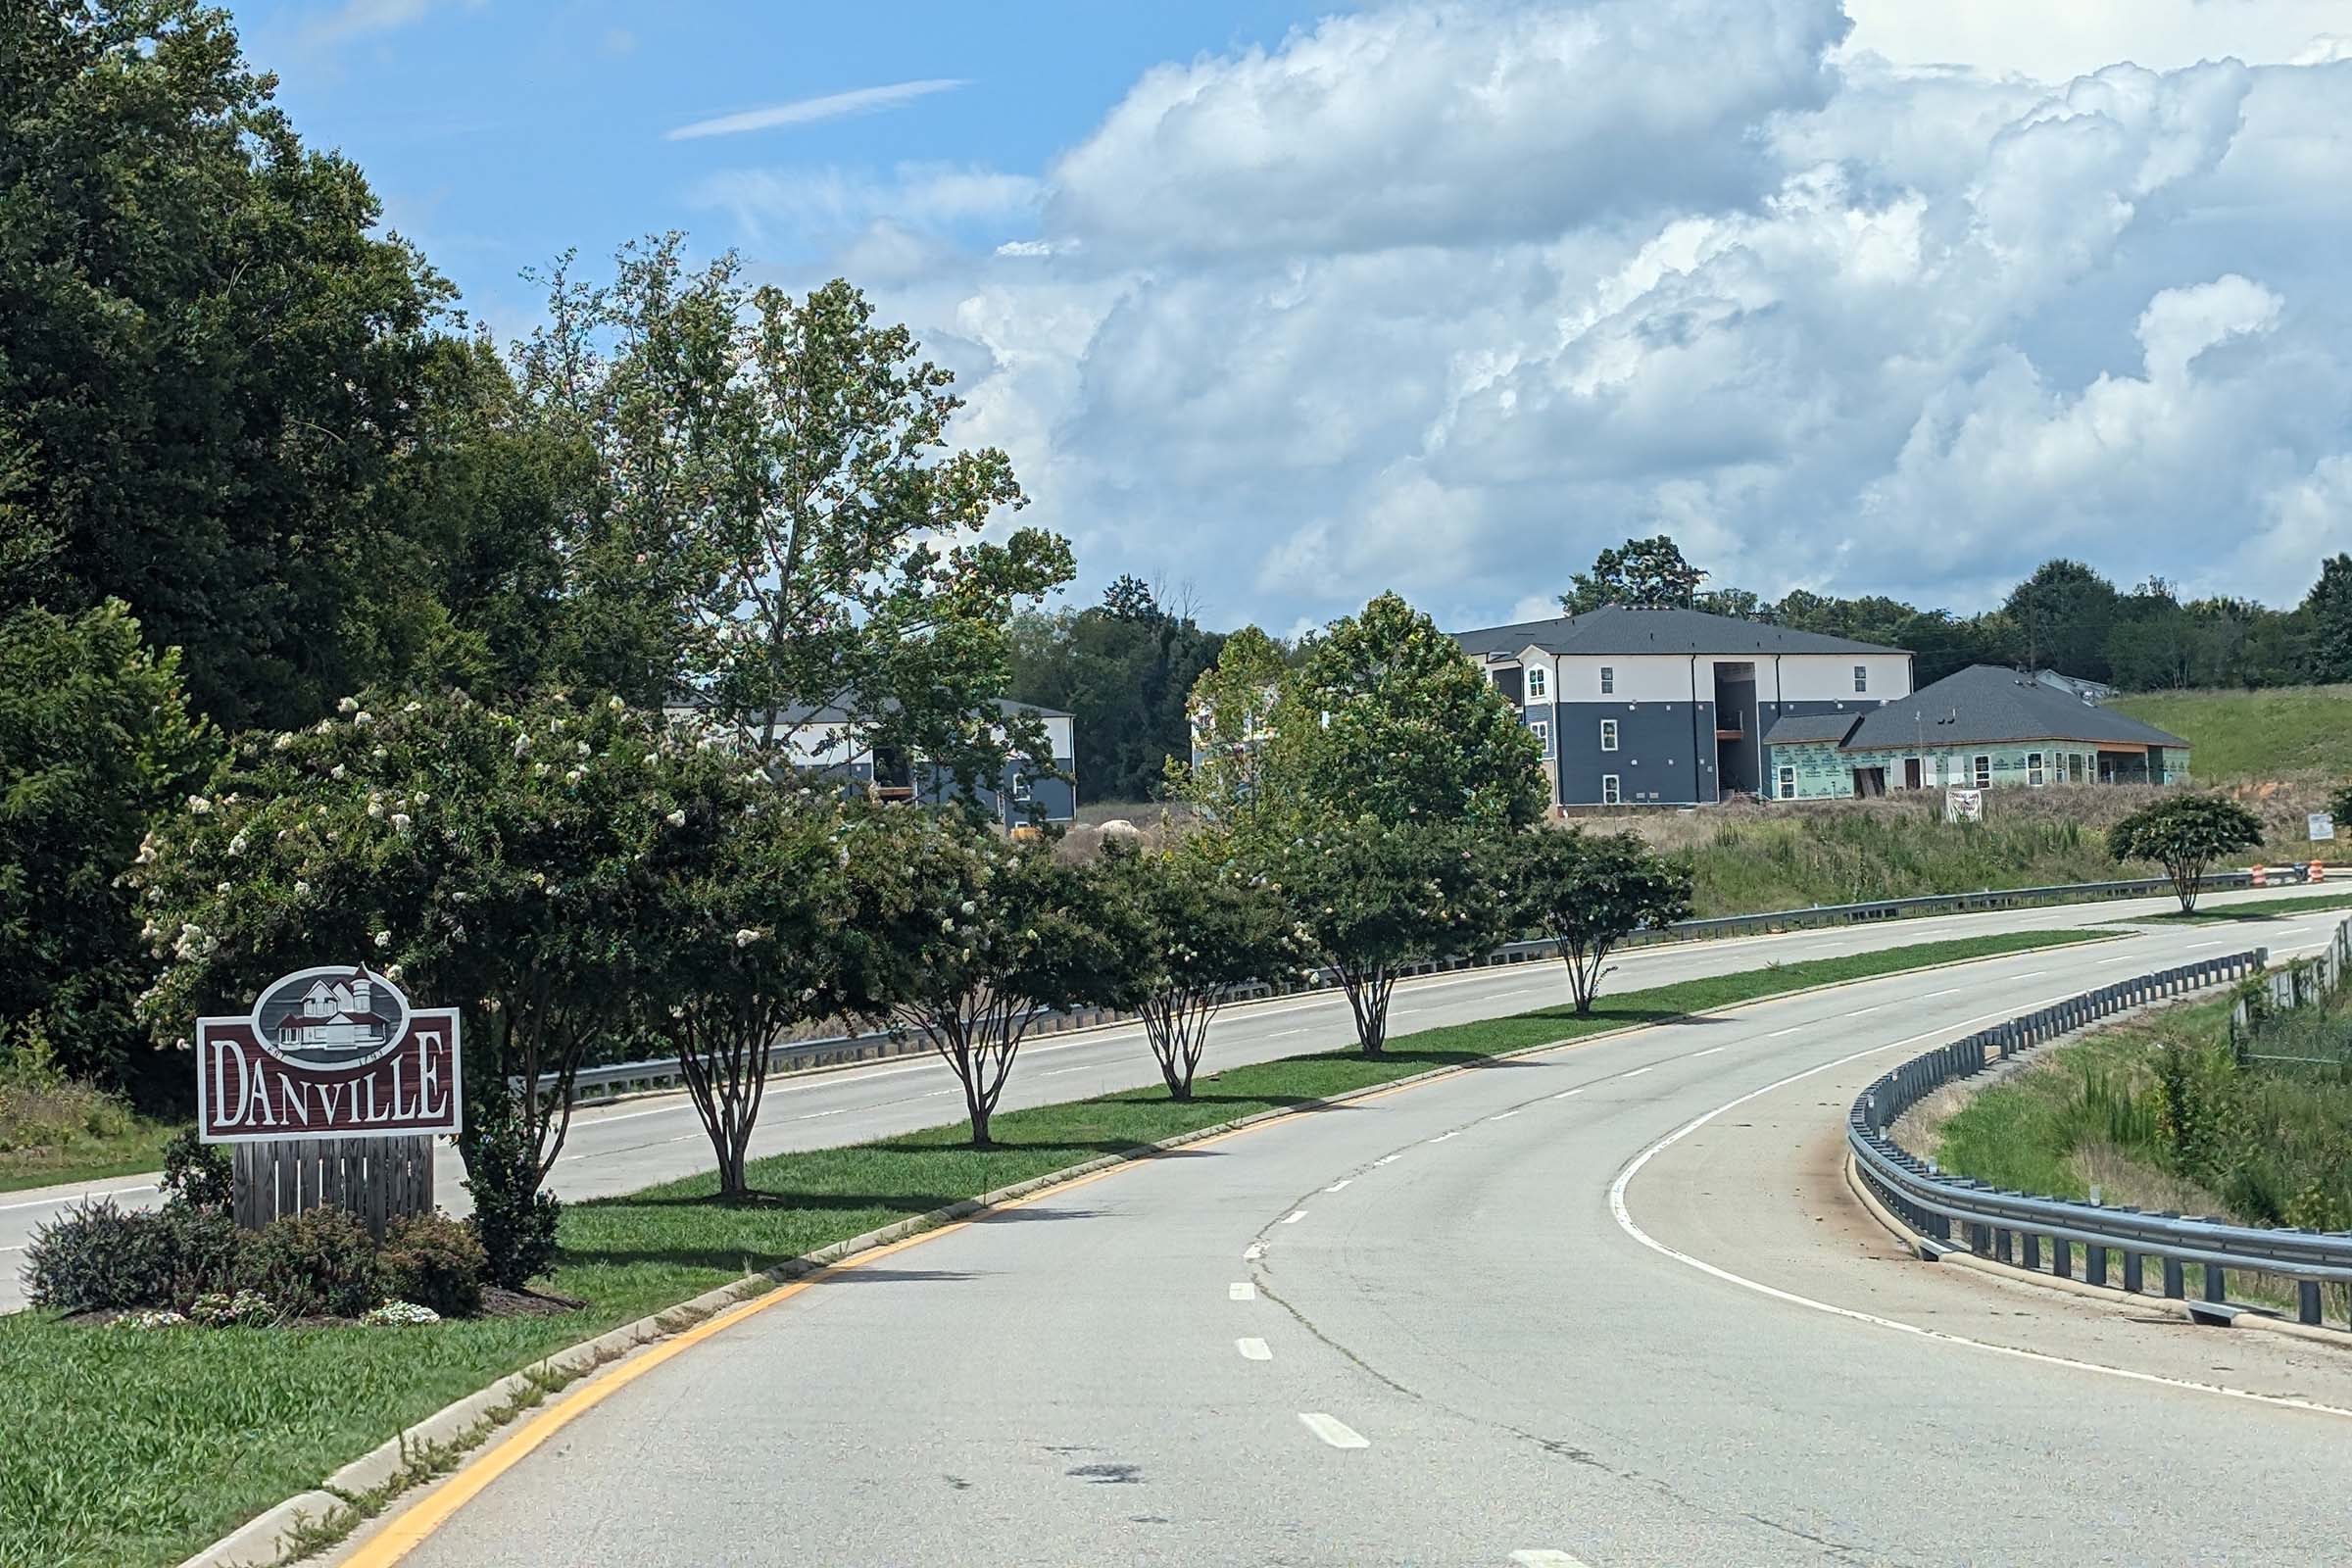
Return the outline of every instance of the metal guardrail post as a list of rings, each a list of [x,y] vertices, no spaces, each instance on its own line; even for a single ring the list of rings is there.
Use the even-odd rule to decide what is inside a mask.
[[[2322,1324],[2322,1290],[2319,1282],[2308,1280],[2297,1281],[2298,1291],[2298,1322],[2315,1326]]]
[[[2126,1293],[2136,1296],[2144,1292],[2143,1255],[2136,1251],[2128,1250],[2123,1252],[2124,1275],[2123,1288]]]
[[[2162,1277],[2163,1295],[2169,1298],[2180,1299],[2185,1298],[2184,1270],[2180,1260],[2169,1257],[2162,1259]]]

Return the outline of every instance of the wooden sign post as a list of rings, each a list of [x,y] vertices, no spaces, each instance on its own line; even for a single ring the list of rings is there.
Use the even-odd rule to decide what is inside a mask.
[[[392,980],[359,965],[305,968],[268,986],[249,1015],[199,1019],[197,1030],[199,1138],[206,1142],[234,1144],[234,1213],[241,1226],[258,1227],[279,1216],[320,1206],[339,1206],[360,1215],[379,1238],[388,1219],[433,1207],[432,1140],[462,1130],[459,1014],[453,1009],[414,1009]]]

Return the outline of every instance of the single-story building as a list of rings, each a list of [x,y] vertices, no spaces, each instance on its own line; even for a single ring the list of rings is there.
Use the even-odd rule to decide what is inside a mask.
[[[1552,803],[1556,808],[1708,805],[1739,792],[1771,793],[1762,738],[1771,726],[1795,715],[1851,722],[1912,690],[1912,655],[1902,650],[1695,611],[1609,606],[1584,613],[1452,634],[1540,740]]]
[[[1775,720],[1764,736],[1775,800],[1801,800],[1882,795],[1892,789],[1983,788],[2058,783],[2180,783],[2188,779],[2188,742],[2013,669],[1977,664],[1867,712],[1791,714]]]

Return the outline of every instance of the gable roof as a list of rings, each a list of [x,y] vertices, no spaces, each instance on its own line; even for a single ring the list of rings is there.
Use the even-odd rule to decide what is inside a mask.
[[[1926,743],[1932,746],[2043,740],[2062,740],[2187,748],[2186,740],[2114,710],[2089,704],[2008,668],[1975,664],[1867,713],[1844,744],[1847,749],[1900,749]]]
[[[1515,655],[1532,645],[1553,655],[1645,655],[1901,654],[1902,650],[1691,610],[1607,607],[1581,614],[1455,633],[1456,642],[1470,655]]]
[[[1785,715],[1778,718],[1763,737],[1767,746],[1824,741],[1841,743],[1865,715],[1860,710],[1838,712]]]

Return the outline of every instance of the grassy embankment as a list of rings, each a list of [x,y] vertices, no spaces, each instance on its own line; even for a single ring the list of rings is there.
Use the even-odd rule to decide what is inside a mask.
[[[2284,788],[2305,780],[2339,788],[2352,782],[2352,684],[2253,691],[2204,690],[2135,695],[2114,699],[2108,706],[2189,741],[2192,777],[2198,785],[2232,789],[2242,786]]]
[[[1916,1110],[1897,1134],[1909,1147],[1932,1152],[1944,1169],[2004,1187],[2081,1200],[2097,1188],[2104,1202],[2228,1218],[2241,1223],[2339,1230],[2352,1220],[2352,998],[2328,1009],[2308,1009],[2267,1029],[2256,1051],[2333,1059],[2330,1065],[2236,1060],[2227,1034],[2232,999],[2225,996],[2130,1018],[2067,1045],[1973,1095],[1949,1092]],[[2286,1282],[2232,1279],[2231,1296],[2285,1303],[2293,1298]],[[2346,1307],[2342,1291],[2330,1290],[2329,1312],[2339,1318]],[[2190,1289],[2201,1289],[2201,1275],[2192,1267]]]
[[[86,1085],[21,1068],[0,1074],[0,1193],[75,1180],[97,1180],[158,1169],[164,1146],[176,1129],[172,1124],[138,1115],[122,1100]]]
[[[1240,1067],[1200,1080],[1193,1102],[1174,1102],[1158,1088],[1000,1114],[996,1149],[972,1151],[956,1125],[852,1147],[777,1155],[753,1164],[755,1202],[721,1205],[709,1176],[566,1209],[564,1258],[550,1285],[590,1304],[570,1317],[448,1323],[429,1330],[140,1331],[74,1326],[31,1312],[0,1320],[0,1560],[68,1566],[169,1564],[452,1400],[569,1344],[814,1248],[1096,1156],[1250,1114],[1483,1057],[1832,983],[2091,939],[2090,933],[2007,933],[1769,967],[1605,998],[1588,1019],[1557,1008],[1396,1037],[1383,1058],[1334,1051]]]

